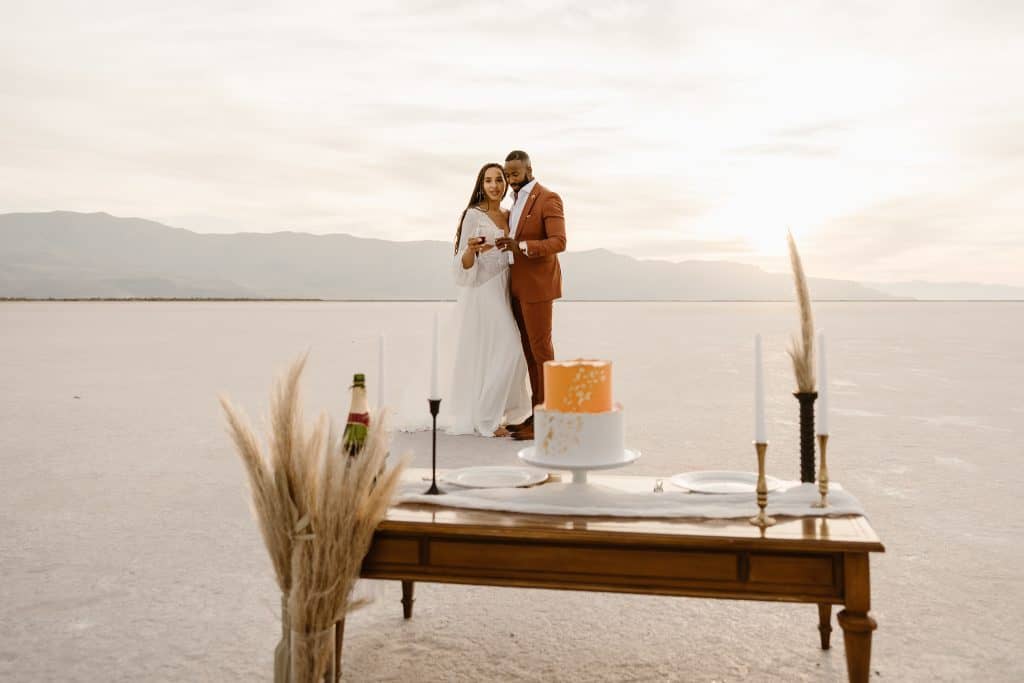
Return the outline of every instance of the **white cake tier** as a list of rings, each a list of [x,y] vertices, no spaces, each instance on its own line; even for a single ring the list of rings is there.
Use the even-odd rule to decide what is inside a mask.
[[[624,432],[624,410],[617,403],[613,411],[598,413],[574,413],[551,410],[539,406],[535,408],[535,450],[537,458],[546,462],[563,464],[568,467],[585,466],[601,466],[623,461],[625,457]]]

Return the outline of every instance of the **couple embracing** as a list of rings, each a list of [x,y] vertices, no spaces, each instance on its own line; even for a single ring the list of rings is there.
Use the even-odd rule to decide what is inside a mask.
[[[553,302],[561,296],[561,268],[556,254],[566,249],[565,223],[561,198],[536,181],[529,156],[524,151],[512,151],[503,164],[489,162],[480,169],[469,203],[462,215],[456,235],[454,273],[459,290],[458,303],[460,318],[452,390],[451,433],[511,437],[518,440],[533,440],[533,407],[544,402],[543,363],[555,359],[552,338]],[[509,188],[513,191],[511,210],[500,208]]]

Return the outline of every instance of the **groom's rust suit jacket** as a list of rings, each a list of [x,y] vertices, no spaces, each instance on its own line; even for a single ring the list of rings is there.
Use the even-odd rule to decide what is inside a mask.
[[[557,254],[566,248],[565,224],[562,201],[558,194],[536,183],[528,196],[517,226],[511,226],[515,241],[527,243],[527,255],[517,255],[510,269],[510,293],[512,298],[528,303],[546,302],[561,298],[561,271]]]

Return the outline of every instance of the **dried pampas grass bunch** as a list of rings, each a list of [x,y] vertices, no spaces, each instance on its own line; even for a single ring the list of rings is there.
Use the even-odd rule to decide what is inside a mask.
[[[299,388],[307,357],[301,355],[277,382],[271,400],[269,455],[265,457],[247,418],[224,397],[220,397],[230,433],[249,479],[253,509],[282,593],[282,638],[275,653],[275,682],[320,680],[331,662],[334,642],[333,625],[359,604],[350,604],[349,597],[377,526],[384,517],[398,483],[404,462],[385,472],[389,441],[385,415],[378,415],[371,425],[365,447],[353,457],[344,452],[340,435],[325,413],[321,415],[308,435],[305,430]]]
[[[814,327],[809,290],[801,259],[792,233],[788,231],[787,238],[791,265],[793,272],[801,324],[799,337],[794,336],[787,350],[793,364],[798,391],[804,393],[814,392],[816,386],[814,355]]]

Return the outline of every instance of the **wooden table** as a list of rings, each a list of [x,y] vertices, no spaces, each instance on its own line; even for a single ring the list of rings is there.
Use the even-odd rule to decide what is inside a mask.
[[[870,615],[869,553],[885,550],[865,518],[851,516],[831,518],[779,518],[778,524],[762,531],[745,520],[643,519],[534,515],[413,505],[394,506],[377,531],[362,570],[362,577],[402,581],[404,618],[412,617],[414,581],[806,603],[818,605],[820,646],[829,649],[832,605],[843,605],[837,620],[843,630],[849,679],[856,682],[868,680],[872,633],[877,625]],[[635,491],[652,491],[655,478],[590,475],[593,483]],[[420,480],[426,470],[408,470],[407,480]],[[339,658],[343,626],[338,627]]]

